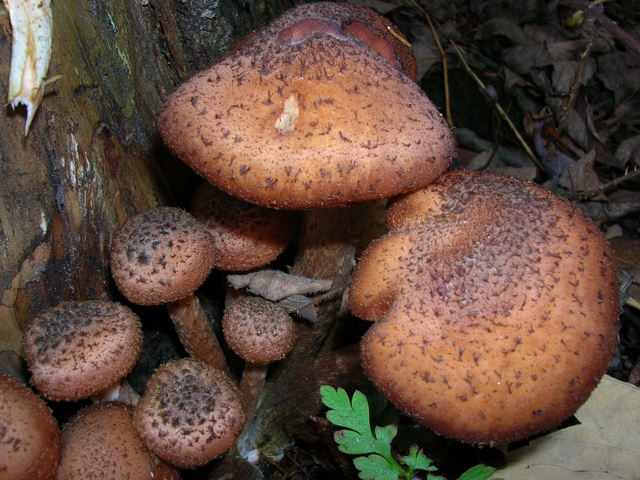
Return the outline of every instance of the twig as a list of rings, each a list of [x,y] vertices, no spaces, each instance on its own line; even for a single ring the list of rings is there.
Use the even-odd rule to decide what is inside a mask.
[[[576,100],[578,91],[583,78],[585,69],[589,59],[597,31],[597,30],[593,24],[592,25],[591,31],[584,50],[580,55],[580,60],[579,67],[570,90],[569,97],[563,109],[558,123],[561,130],[564,129],[564,124]]]
[[[534,164],[544,172],[546,169],[530,148],[504,110],[497,101],[492,102],[494,107],[498,112],[501,117],[507,124],[520,143],[534,163]],[[471,69],[467,63],[461,50],[452,39],[451,43],[458,55],[462,63],[465,70],[477,84],[483,92],[486,91],[486,87],[482,81]]]
[[[581,199],[589,199],[594,197],[601,193],[626,181],[640,176],[640,169],[637,169],[613,180],[608,182],[601,185],[597,188],[581,195]]]
[[[446,53],[443,47],[434,24],[429,14],[414,0],[410,0],[414,7],[422,13],[429,24],[434,40],[439,50],[443,67],[443,76],[445,99],[445,107],[446,117],[449,124],[453,126],[453,121],[451,107],[448,71],[448,61]]]
[[[633,37],[626,32],[600,10],[595,4],[596,3],[586,0],[563,0],[564,3],[584,12],[590,17],[597,21],[606,29],[629,48],[640,54],[640,43]]]

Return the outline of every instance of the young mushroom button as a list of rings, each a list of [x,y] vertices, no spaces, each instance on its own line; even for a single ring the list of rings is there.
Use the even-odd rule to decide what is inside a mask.
[[[551,428],[573,414],[590,394],[605,371],[614,350],[619,309],[616,270],[603,235],[581,211],[537,185],[487,174],[460,171],[447,174],[427,188],[400,198],[388,208],[387,222],[390,232],[370,245],[357,265],[349,299],[351,310],[360,318],[377,321],[365,335],[360,346],[365,371],[382,393],[412,418],[443,435],[474,444],[493,444],[514,441]]]
[[[82,302],[64,302],[40,314],[28,325],[23,338],[24,357],[32,374],[31,382],[43,396],[49,399],[63,401],[73,401],[89,397],[119,385],[121,380],[130,372],[137,360],[142,343],[142,331],[139,318],[127,307],[114,302],[94,300]]]
[[[454,150],[454,142],[449,128],[434,105],[409,75],[414,75],[413,55],[402,36],[382,17],[366,9],[342,3],[318,2],[293,8],[269,25],[246,38],[214,64],[182,84],[167,100],[158,116],[158,129],[165,143],[173,153],[208,181],[231,195],[262,206],[285,209],[305,209],[335,206],[388,197],[414,190],[432,182],[449,166]]]
[[[191,203],[191,213],[209,229],[215,247],[219,253],[215,268],[226,271],[246,271],[266,265],[278,257],[286,248],[295,229],[296,219],[296,212],[275,210],[253,205],[231,196],[208,183],[204,182],[194,192]]]
[[[160,305],[182,299],[194,293],[208,276],[215,264],[217,256],[209,233],[205,227],[186,211],[170,207],[157,207],[138,214],[130,218],[117,233],[113,241],[110,256],[112,274],[120,291],[129,300],[139,305]]]
[[[180,468],[195,468],[203,465],[223,454],[234,442],[244,426],[245,420],[239,391],[227,375],[202,362],[191,359],[181,359],[162,365],[151,377],[144,393],[134,411],[134,426],[145,443],[154,453],[167,462]]]
[[[251,421],[262,389],[264,385],[268,368],[268,364],[284,358],[293,346],[295,338],[295,325],[289,314],[279,305],[263,298],[238,293],[234,295],[228,295],[222,322],[224,337],[230,348],[246,362],[243,372],[240,385],[248,421]]]

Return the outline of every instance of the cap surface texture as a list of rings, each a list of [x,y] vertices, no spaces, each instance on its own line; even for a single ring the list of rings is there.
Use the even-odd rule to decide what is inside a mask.
[[[616,270],[602,233],[580,210],[538,186],[504,177],[460,171],[448,173],[427,188],[399,198],[388,210],[387,221],[390,233],[370,245],[356,267],[349,302],[354,313],[363,319],[378,320],[363,337],[361,350],[365,371],[384,395],[410,416],[439,433],[470,443],[489,444],[514,441],[550,428],[571,415],[585,401],[605,371],[615,346],[619,308]]]
[[[142,342],[142,332],[139,318],[128,308],[118,303],[97,300],[81,302],[64,302],[40,314],[28,325],[23,339],[24,355],[32,375],[31,382],[45,397],[55,400],[73,401],[87,397],[111,386],[127,375],[137,360]]]
[[[189,358],[166,363],[156,371],[147,384],[146,390],[134,412],[134,425],[147,446],[157,455],[169,463],[180,468],[194,468],[205,464],[224,453],[233,443],[243,428],[245,418],[238,389],[225,374],[204,363]]]
[[[380,26],[371,21],[372,12],[346,4],[321,2],[293,8],[268,26],[249,36],[213,65],[182,84],[167,100],[158,116],[158,128],[163,139],[173,153],[211,183],[234,196],[265,207],[296,209],[327,207],[387,197],[412,190],[430,183],[447,168],[453,155],[454,143],[450,130],[435,106],[404,71],[401,61],[397,66],[385,58],[388,41],[377,36]],[[383,46],[377,52],[369,43]]]
[[[111,249],[110,260],[112,275],[120,291],[129,300],[140,305],[158,305],[181,299],[195,292],[207,277],[215,264],[217,254],[208,231],[205,226],[186,211],[171,207],[158,207],[138,214],[130,218],[115,235]]]

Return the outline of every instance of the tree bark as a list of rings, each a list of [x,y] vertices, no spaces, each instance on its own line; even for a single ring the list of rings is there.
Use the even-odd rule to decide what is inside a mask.
[[[6,108],[0,115],[0,341],[0,350],[21,351],[21,329],[38,313],[62,301],[115,297],[115,289],[109,275],[107,258],[112,235],[129,216],[157,205],[184,205],[196,177],[186,167],[167,153],[155,131],[155,116],[165,97],[188,76],[205,67],[237,40],[292,5],[292,0],[86,0],[57,0],[52,4],[54,22],[52,56],[48,77],[63,76],[48,86],[27,138],[23,136],[25,111]],[[0,95],[6,96],[11,53],[11,29],[7,12],[0,6]]]

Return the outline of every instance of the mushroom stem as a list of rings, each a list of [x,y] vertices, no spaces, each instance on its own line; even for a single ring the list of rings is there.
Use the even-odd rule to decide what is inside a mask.
[[[264,386],[269,365],[247,362],[246,361],[239,386],[241,391],[247,424],[252,421],[256,411],[260,396]]]
[[[133,389],[129,383],[124,379],[119,380],[110,386],[90,396],[90,400],[94,403],[98,403],[106,401],[118,401],[134,406],[138,403],[140,397]]]
[[[166,306],[182,344],[191,357],[202,361],[228,374],[228,368],[225,356],[215,335],[208,321],[198,298],[194,293],[182,299],[167,303]]]

